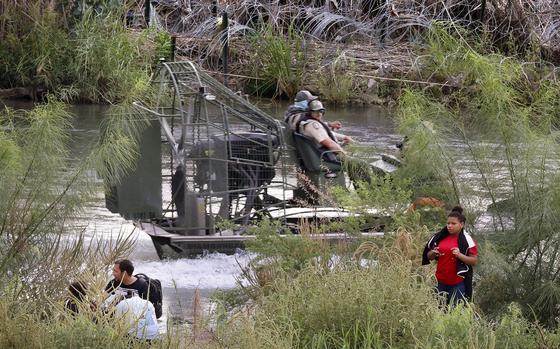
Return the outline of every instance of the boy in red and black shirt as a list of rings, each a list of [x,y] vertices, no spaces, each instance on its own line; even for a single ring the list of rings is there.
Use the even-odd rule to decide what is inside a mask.
[[[472,297],[472,268],[477,262],[477,248],[476,243],[469,234],[464,232],[465,217],[462,212],[462,208],[456,206],[448,216],[447,222],[447,226],[429,240],[424,249],[422,264],[429,264],[431,260],[437,260],[436,278],[438,282],[437,288],[438,292],[447,293],[447,304],[456,303],[456,301],[464,298],[468,300]]]

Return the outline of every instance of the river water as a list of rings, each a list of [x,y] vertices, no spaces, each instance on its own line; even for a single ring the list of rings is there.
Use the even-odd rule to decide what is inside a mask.
[[[197,259],[159,260],[149,236],[134,227],[132,223],[106,209],[102,181],[93,173],[99,188],[94,199],[88,205],[82,216],[78,220],[86,229],[86,234],[90,236],[99,236],[109,239],[116,237],[120,233],[133,232],[137,240],[134,250],[129,257],[135,265],[135,272],[141,272],[161,280],[164,294],[164,315],[159,323],[164,331],[167,319],[176,322],[190,322],[192,318],[193,300],[195,290],[199,291],[203,307],[215,289],[227,289],[235,287],[240,271],[240,266],[245,266],[252,257],[243,251],[235,255],[211,254]],[[390,108],[371,107],[328,108],[325,120],[339,120],[344,124],[341,132],[352,137],[354,141],[371,149],[372,153],[387,153],[396,154],[396,145],[401,138],[395,131]],[[99,126],[107,111],[107,106],[89,105],[76,105],[70,108],[75,117],[72,130],[72,157],[78,160],[86,154],[91,143],[98,136]],[[287,105],[265,101],[255,102],[260,108],[281,119]],[[10,102],[11,107],[30,108],[31,104]],[[169,190],[164,189],[162,193],[169,195]]]

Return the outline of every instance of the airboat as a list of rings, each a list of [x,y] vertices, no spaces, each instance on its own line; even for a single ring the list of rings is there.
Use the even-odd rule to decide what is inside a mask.
[[[324,153],[303,135],[293,133],[277,120],[250,103],[246,96],[235,93],[188,61],[162,63],[152,82],[157,91],[153,98],[133,103],[135,112],[143,114],[151,122],[140,139],[140,155],[136,169],[117,186],[106,192],[106,207],[128,219],[134,219],[138,227],[150,236],[160,258],[191,257],[214,251],[233,254],[255,236],[244,233],[248,227],[264,219],[276,220],[296,234],[301,223],[343,219],[353,214],[330,204],[320,193],[329,185],[346,185],[344,172],[339,162],[325,161]],[[352,238],[342,231],[326,234],[313,234],[310,238],[336,242]],[[394,167],[399,160],[384,157],[378,168]],[[380,236],[381,232],[363,232],[363,237]]]

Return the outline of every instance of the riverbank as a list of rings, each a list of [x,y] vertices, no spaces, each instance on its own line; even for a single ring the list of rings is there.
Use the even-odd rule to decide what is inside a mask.
[[[419,55],[414,44],[387,45],[383,47],[375,45],[365,46],[357,43],[345,44],[318,41],[310,39],[301,44],[303,48],[297,52],[299,62],[297,82],[301,88],[309,89],[326,101],[341,105],[347,104],[362,105],[394,105],[403,87],[418,86],[423,87],[443,84],[436,82],[425,81],[420,78],[422,69],[417,60]],[[285,91],[275,91],[268,80],[272,77],[262,77],[263,73],[255,69],[255,64],[259,64],[258,51],[247,39],[237,37],[230,41],[231,56],[228,66],[227,82],[230,89],[254,95],[289,99]],[[178,54],[176,59],[199,61],[199,57],[192,56],[185,50],[187,46],[201,45],[209,40],[204,39],[200,40],[177,35]],[[205,70],[219,81],[224,81],[223,68]],[[291,92],[299,88],[286,86]]]
[[[501,54],[527,62],[535,62],[556,75],[554,64],[558,64],[558,36],[549,34],[555,22],[554,9],[548,2],[535,6],[511,6],[489,0],[477,7],[468,1],[460,1],[449,8],[440,2],[418,5],[398,0],[386,6],[342,1],[338,4],[307,2],[265,6],[236,1],[229,3],[227,7],[208,1],[182,7],[168,2],[156,2],[148,9],[143,8],[145,2],[137,1],[124,5],[96,3],[69,9],[39,1],[36,8],[25,4],[4,5],[5,16],[0,18],[0,38],[5,44],[0,49],[0,57],[5,63],[1,70],[0,95],[25,97],[36,99],[47,93],[72,102],[80,101],[114,103],[140,93],[160,57],[191,60],[221,80],[227,69],[227,86],[249,95],[291,100],[299,88],[308,88],[332,104],[395,104],[405,87],[439,89],[444,95],[454,88],[463,87],[461,76],[441,76],[424,62],[431,31],[441,23],[448,23],[457,36],[474,47],[489,53]],[[150,28],[142,29],[148,20],[149,15]],[[177,46],[172,45],[172,35]]]
[[[423,80],[453,85],[406,90],[398,96],[397,131],[385,138],[386,142],[398,133],[407,136],[403,165],[390,180],[374,179],[354,192],[340,191],[345,206],[359,208],[377,205],[393,211],[420,196],[435,197],[450,205],[459,203],[466,208],[468,227],[479,244],[474,304],[450,310],[439,307],[439,299],[433,292],[435,270],[420,265],[421,250],[431,234],[444,226],[446,212],[440,209],[397,212],[383,241],[370,241],[358,247],[327,246],[302,239],[279,238],[270,226],[260,226],[264,238],[252,246],[258,257],[242,270],[247,283],[218,299],[208,323],[213,325],[210,338],[201,347],[215,348],[436,347],[465,348],[560,348],[560,297],[559,235],[560,193],[558,126],[560,122],[560,87],[555,79],[556,67],[506,56],[466,39],[453,23],[432,33],[424,39],[430,55],[420,56]],[[28,113],[4,110],[1,119],[9,132],[0,131],[1,169],[0,194],[0,213],[0,295],[0,347],[96,347],[129,348],[125,329],[117,327],[116,319],[86,310],[80,317],[71,317],[61,306],[70,277],[88,280],[92,297],[101,297],[111,263],[120,256],[131,256],[131,239],[114,239],[88,247],[89,231],[68,225],[97,193],[93,188],[97,172],[115,182],[119,171],[132,167],[135,137],[142,131],[134,116],[108,118],[93,151],[74,170],[67,156],[74,148],[68,137],[71,121],[64,104],[52,100]],[[322,97],[329,94],[320,84],[337,91],[352,91],[354,71],[347,59],[311,63],[301,36],[289,40],[269,28],[239,48],[233,57],[254,57],[241,67],[268,84],[243,82],[245,91],[268,92],[287,99],[295,89],[312,82],[307,63],[326,70],[332,79],[316,80]],[[181,323],[151,347],[181,348],[190,345],[193,333]],[[148,275],[164,278],[180,268],[176,263],[155,261]],[[507,205],[496,205],[487,229],[478,232],[474,223],[492,204],[507,199]],[[363,118],[353,122],[357,141],[379,142],[364,124]],[[214,58],[214,71],[219,72],[221,55],[197,55],[202,67]],[[338,229],[352,232],[356,221],[339,222]],[[60,244],[67,236],[75,236],[79,244]],[[193,292],[180,290],[178,297],[195,298]],[[189,309],[170,319],[196,313]],[[166,295],[172,296],[173,287],[167,285]],[[346,68],[330,70],[337,62]],[[215,271],[201,270],[204,278]],[[348,88],[339,89],[333,80]],[[188,274],[180,280],[193,281]]]

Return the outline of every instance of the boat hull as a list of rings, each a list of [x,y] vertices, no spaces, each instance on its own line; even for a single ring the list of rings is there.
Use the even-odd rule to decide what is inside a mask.
[[[230,235],[226,236],[218,235],[194,236],[186,236],[166,231],[165,229],[153,223],[140,222],[139,227],[150,236],[153,242],[157,253],[160,259],[195,258],[209,253],[216,252],[231,255],[244,249],[247,241],[255,239],[255,235]],[[342,233],[333,233],[306,235],[307,238],[324,241],[331,243],[336,243],[352,241],[361,238],[368,238],[383,237],[383,232],[374,232],[370,233],[362,233],[358,236],[355,236]],[[302,235],[295,234],[292,236],[301,237]]]

